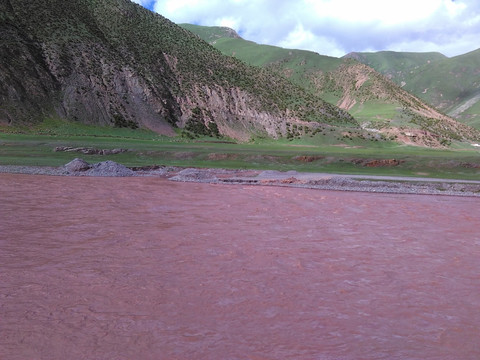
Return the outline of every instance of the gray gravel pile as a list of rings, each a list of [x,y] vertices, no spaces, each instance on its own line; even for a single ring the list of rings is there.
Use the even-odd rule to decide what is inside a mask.
[[[368,180],[361,180],[340,176],[333,176],[332,178],[319,180],[303,181],[294,182],[287,185],[280,183],[271,183],[266,185],[292,186],[295,187],[309,188],[327,190],[372,192],[381,193],[420,194],[442,195],[461,196],[480,196],[480,185],[467,184],[461,183],[427,182],[412,182],[402,181],[398,182],[390,181]]]
[[[90,164],[82,159],[76,158],[64,166],[65,171],[70,175],[77,176],[98,176],[102,177],[106,176],[121,177],[133,176],[135,174],[134,171],[128,168],[123,165],[110,160],[94,164]]]
[[[427,194],[438,194],[442,193],[435,188],[432,184],[420,184],[401,182],[392,182],[360,180],[351,179],[346,177],[334,177],[330,179],[317,181],[309,181],[306,185],[311,188],[335,190],[354,191],[360,191],[384,193],[404,193]]]
[[[86,170],[84,175],[91,176],[105,176],[126,177],[135,175],[134,171],[120,164],[109,160],[91,165],[90,169]]]
[[[242,178],[238,177],[218,180],[217,182],[231,184],[246,184],[268,186],[280,186],[317,189],[324,190],[353,191],[384,193],[417,194],[447,195],[460,196],[480,196],[480,184],[446,182],[438,181],[389,181],[357,179],[340,175],[318,176],[318,174],[312,174],[310,180],[308,174],[301,173],[295,174],[292,172],[284,173],[273,171],[259,173],[259,176],[252,178]]]
[[[200,169],[188,168],[178,172],[175,176],[171,177],[170,176],[170,180],[176,181],[187,182],[208,182],[206,183],[215,182],[219,179],[215,176],[215,171],[211,169]]]
[[[119,177],[134,176],[136,172],[124,166],[113,161],[106,161],[94,164],[90,164],[83,160],[78,158],[77,158],[63,166],[59,167],[22,166],[0,166],[0,173],[18,173],[23,174],[46,175],[80,176],[106,176]]]
[[[265,170],[261,172],[260,172],[257,177],[259,179],[282,179],[290,177],[298,177],[299,173],[297,171],[293,170],[283,172],[276,170]]]

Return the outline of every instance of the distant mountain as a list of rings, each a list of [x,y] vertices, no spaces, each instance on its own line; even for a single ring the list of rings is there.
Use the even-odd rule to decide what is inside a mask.
[[[236,59],[224,55],[202,40],[163,17],[127,0],[56,0],[42,1],[20,0],[5,0],[0,3],[0,125],[32,124],[48,117],[58,117],[73,121],[111,126],[148,128],[163,134],[174,134],[176,126],[195,133],[216,135],[220,134],[247,141],[252,135],[276,137],[285,136],[291,123],[313,128],[321,123],[358,128],[358,124],[351,115],[271,71],[250,66]]]
[[[342,58],[351,58],[356,60],[373,68],[377,71],[385,75],[390,79],[399,84],[407,78],[409,73],[418,69],[423,66],[447,59],[446,55],[436,52],[429,52],[423,53],[405,52],[381,51],[373,53],[361,52],[353,52],[346,55]]]
[[[365,53],[352,54],[342,59],[320,55],[311,51],[296,50],[264,45],[242,39],[233,30],[219,27],[207,27],[188,24],[180,24],[184,27],[212,45],[223,53],[232,56],[252,65],[279,73],[304,89],[348,111],[361,123],[362,127],[381,131],[396,138],[400,141],[425,145],[434,145],[449,139],[477,139],[479,135],[477,131],[443,114],[424,101],[408,92],[392,80],[403,81],[409,79],[406,73],[428,64],[440,62],[448,58],[438,53],[418,54],[406,54],[403,58],[389,52],[384,52],[371,58]],[[385,76],[376,71],[365,63],[371,63],[384,71]],[[403,73],[396,73],[392,70],[398,65]]]
[[[346,57],[353,58],[369,66],[382,73],[406,90],[417,96],[458,120],[476,127],[480,130],[480,49],[466,54],[450,58],[437,53],[414,53],[392,52],[362,53],[350,53]]]

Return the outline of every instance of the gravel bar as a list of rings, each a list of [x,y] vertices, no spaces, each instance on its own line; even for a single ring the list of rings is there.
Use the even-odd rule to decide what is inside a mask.
[[[420,178],[344,175],[317,173],[302,173],[294,171],[283,172],[272,170],[239,170],[217,169],[185,168],[161,166],[150,166],[129,168],[112,161],[90,164],[78,158],[63,166],[55,167],[0,165],[0,173],[7,173],[62,176],[111,176],[115,177],[140,176],[147,176],[162,177],[174,181],[218,184],[276,186],[344,191],[356,191],[382,193],[441,195],[480,197],[480,181],[473,181],[444,179],[424,179]]]

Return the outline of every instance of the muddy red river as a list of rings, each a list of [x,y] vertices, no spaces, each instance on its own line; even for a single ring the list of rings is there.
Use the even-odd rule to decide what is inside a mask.
[[[0,359],[321,359],[480,359],[480,219],[478,198],[359,193],[259,186],[178,183],[156,178],[110,178],[64,177],[0,174]]]

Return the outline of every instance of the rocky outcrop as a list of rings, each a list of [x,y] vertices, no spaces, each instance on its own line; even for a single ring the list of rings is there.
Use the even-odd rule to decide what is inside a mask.
[[[180,115],[179,108],[165,83],[161,81],[155,82],[150,80],[129,62],[113,53],[108,44],[87,39],[79,43],[59,44],[35,39],[20,26],[6,21],[0,23],[0,32],[5,40],[0,44],[2,60],[0,64],[0,123],[9,124],[31,123],[47,117],[58,117],[86,123],[122,127],[144,127],[163,134],[174,135],[172,127],[176,117]]]
[[[300,156],[295,156],[293,159],[298,161],[308,163],[316,161],[324,158],[323,156],[313,155],[298,155]]]
[[[61,90],[61,85],[53,75],[45,61],[42,47],[30,37],[28,33],[20,30],[13,24],[4,20],[0,25],[0,32],[2,40],[0,42],[0,124],[29,124],[35,119],[55,114],[60,104],[58,94]]]
[[[99,149],[88,147],[71,147],[59,146],[54,148],[55,153],[56,152],[75,152],[82,153],[88,155],[110,155],[123,153],[129,151],[126,149],[117,148],[115,149]]]
[[[372,160],[364,159],[356,159],[352,161],[354,164],[361,165],[367,167],[388,167],[397,166],[403,163],[404,162],[403,160],[391,159],[376,159]]]
[[[206,124],[211,122],[215,122],[221,134],[225,135],[232,138],[242,140],[247,140],[253,135],[260,135],[275,138],[285,135],[286,131],[286,123],[290,121],[297,122],[302,122],[298,117],[290,116],[286,114],[265,111],[255,98],[249,93],[239,88],[234,88],[226,89],[222,87],[205,85],[201,87],[197,87],[192,96],[189,96],[184,99],[178,99],[183,114],[180,120],[179,124],[182,128],[192,116],[192,110],[199,109]]]

